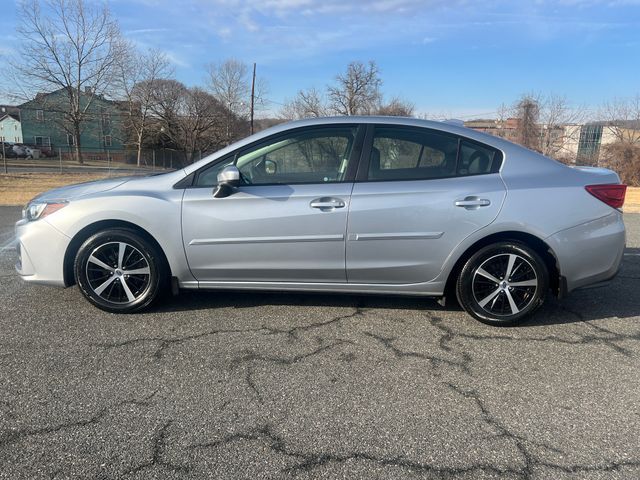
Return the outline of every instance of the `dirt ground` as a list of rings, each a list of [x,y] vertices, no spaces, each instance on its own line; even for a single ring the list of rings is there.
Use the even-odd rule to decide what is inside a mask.
[[[58,187],[75,183],[79,183],[103,178],[107,177],[107,172],[102,173],[20,173],[0,174],[0,205],[5,205],[9,206],[18,205],[24,205],[39,193]],[[640,188],[636,187],[629,187],[627,191],[625,205],[623,210],[627,213],[640,213]]]
[[[0,205],[24,205],[31,199],[40,193],[51,189],[66,185],[100,179],[107,177],[107,172],[102,173],[12,173],[0,175]]]
[[[625,205],[623,209],[626,213],[640,213],[640,187],[629,187],[626,194]]]

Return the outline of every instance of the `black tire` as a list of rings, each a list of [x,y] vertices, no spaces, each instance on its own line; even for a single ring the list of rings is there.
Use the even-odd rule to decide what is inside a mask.
[[[480,321],[491,325],[502,326],[514,325],[523,321],[543,304],[549,288],[549,274],[545,263],[535,251],[523,243],[512,241],[504,241],[484,247],[469,258],[463,266],[456,283],[456,295],[460,304],[471,316]],[[511,267],[511,278],[505,278]]]
[[[100,309],[114,313],[132,313],[145,309],[158,299],[161,294],[168,286],[169,274],[164,257],[157,247],[134,230],[123,228],[116,228],[98,232],[87,239],[81,246],[75,258],[74,269],[76,280],[80,290],[87,300]]]

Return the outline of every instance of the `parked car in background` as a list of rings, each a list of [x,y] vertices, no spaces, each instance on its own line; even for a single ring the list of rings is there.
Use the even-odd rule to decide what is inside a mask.
[[[25,144],[24,149],[26,156],[26,158],[31,159],[39,159],[41,155],[41,150],[38,148],[31,146],[26,145]]]
[[[12,148],[14,153],[15,153],[16,157],[21,158],[25,158],[27,157],[27,153],[26,146],[22,144],[14,144]]]
[[[17,155],[13,148],[14,144],[15,143],[9,142],[3,142],[4,146],[0,145],[0,157],[5,158],[3,157],[10,158],[15,158],[18,156]]]
[[[277,126],[253,135],[179,171],[143,178],[115,178],[52,190],[30,201],[17,225],[18,253],[17,271],[25,281],[61,286],[78,285],[83,295],[97,307],[112,312],[139,312],[172,289],[232,289],[390,294],[455,298],[472,317],[492,325],[520,323],[541,305],[549,293],[562,297],[576,289],[605,283],[617,273],[623,254],[626,236],[621,211],[626,189],[615,172],[600,168],[572,168],[500,138],[455,125],[408,118],[378,117],[342,117],[305,120]]]

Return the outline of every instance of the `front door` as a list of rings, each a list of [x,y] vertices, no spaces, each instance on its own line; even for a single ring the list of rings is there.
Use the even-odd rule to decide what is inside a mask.
[[[352,125],[296,129],[255,144],[198,172],[194,186],[186,189],[183,199],[183,239],[189,265],[195,278],[202,282],[345,282],[345,236],[353,173],[349,167],[355,155],[357,127]],[[212,192],[217,172],[229,163],[235,163],[242,175],[242,185],[227,198],[213,198]]]
[[[349,283],[406,284],[427,282],[437,277],[451,251],[467,236],[492,222],[497,216],[506,194],[505,188],[498,172],[502,153],[493,149],[456,136],[414,127],[376,127],[367,147],[370,154],[359,172],[351,197],[346,251],[347,273]]]

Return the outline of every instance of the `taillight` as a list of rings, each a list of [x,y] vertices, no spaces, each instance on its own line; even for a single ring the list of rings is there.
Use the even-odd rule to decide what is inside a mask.
[[[613,208],[622,208],[624,203],[627,186],[623,184],[599,184],[597,185],[588,185],[584,187],[590,194]]]

